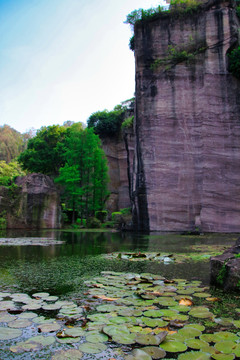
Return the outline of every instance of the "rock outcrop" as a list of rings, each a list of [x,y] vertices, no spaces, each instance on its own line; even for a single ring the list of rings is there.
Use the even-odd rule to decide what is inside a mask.
[[[33,229],[56,228],[60,228],[60,203],[59,194],[51,178],[45,175],[33,173],[23,177],[17,177],[16,182],[17,188],[9,195],[6,189],[2,189],[1,193],[0,210],[6,213],[7,228],[12,229]]]
[[[110,195],[106,205],[109,212],[111,213],[119,210],[119,209],[131,207],[131,202],[130,197],[132,178],[132,168],[134,148],[134,138],[132,128],[121,131],[121,133],[111,138],[109,137],[101,137],[102,147],[106,155],[108,163],[109,169],[109,174],[110,182],[108,188],[110,192]]]
[[[211,258],[211,284],[222,287],[226,290],[236,291],[240,291],[240,239],[239,239],[234,246],[227,250],[221,255]]]
[[[217,0],[206,3],[196,12],[179,16],[166,14],[155,20],[138,22],[135,26],[136,92],[135,119],[135,134],[136,138],[134,174],[134,187],[132,197],[134,201],[134,221],[137,229],[144,230],[189,231],[197,228],[207,232],[240,232],[240,224],[240,82],[228,72],[228,52],[237,44],[239,24],[232,1]],[[185,56],[180,56],[181,51],[185,51]]]

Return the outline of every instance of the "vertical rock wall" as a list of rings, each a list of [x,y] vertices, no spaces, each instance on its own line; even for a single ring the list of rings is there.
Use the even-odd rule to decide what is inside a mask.
[[[168,14],[154,21],[141,23],[135,26],[136,92],[135,125],[136,144],[135,148],[134,183],[133,195],[134,203],[134,221],[137,228],[143,230],[164,230],[173,231],[192,230],[198,227],[203,231],[222,232],[240,232],[240,82],[228,72],[227,53],[237,42],[239,24],[231,1],[212,1],[203,6],[196,14],[174,17]],[[193,54],[197,47],[202,47],[192,59],[175,63],[168,61],[170,47],[189,50],[193,46]],[[152,64],[159,59],[166,59],[153,70]]]
[[[134,140],[132,130],[126,130],[111,138],[107,137],[102,138],[102,146],[105,153],[108,161],[110,182],[109,185],[110,196],[107,202],[107,208],[110,213],[117,211],[119,211],[119,209],[126,208],[131,206],[129,184],[130,170],[129,170],[132,166],[134,147]]]
[[[61,227],[60,220],[60,201],[59,194],[52,179],[45,175],[41,174],[34,174],[30,174],[24,177],[17,177],[16,182],[17,188],[10,201],[6,204],[7,218],[7,228],[12,229],[34,229],[57,228]],[[9,194],[7,197],[9,201]]]

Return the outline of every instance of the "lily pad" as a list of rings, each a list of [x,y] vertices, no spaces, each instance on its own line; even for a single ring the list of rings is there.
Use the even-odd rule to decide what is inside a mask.
[[[164,340],[167,335],[167,332],[162,332],[164,333],[162,337],[157,335],[145,334],[137,334],[136,338],[136,342],[142,345],[158,345]]]
[[[195,338],[193,339],[187,339],[185,342],[186,345],[190,348],[196,350],[201,350],[205,347],[208,346],[208,343],[205,341],[199,339],[195,339]]]
[[[160,310],[148,310],[144,312],[143,315],[147,317],[151,317],[158,318],[162,316],[163,316],[163,312]]]
[[[205,330],[205,326],[200,324],[188,324],[183,327],[185,328],[194,328],[202,332],[203,331]]]
[[[34,343],[41,344],[43,347],[46,346],[52,345],[56,340],[54,336],[45,336],[40,335],[32,337],[27,340],[26,339],[26,343]]]
[[[181,334],[185,339],[189,339],[197,337],[199,337],[202,333],[201,331],[195,328],[191,328],[187,327],[189,328],[183,328],[179,330],[179,334]]]
[[[146,352],[141,349],[136,349],[131,353],[132,354],[125,357],[126,360],[152,360],[152,357]]]
[[[145,352],[149,355],[150,355],[152,359],[160,359],[165,358],[166,354],[166,352],[162,349],[160,347],[152,346],[148,346],[141,349],[141,350]]]
[[[40,331],[44,333],[53,332],[57,331],[61,329],[61,326],[57,323],[52,323],[48,324],[42,324],[37,327],[41,330]]]
[[[148,317],[144,318],[143,316],[142,321],[144,324],[153,328],[156,327],[163,327],[168,325],[168,322],[163,320],[160,318],[146,318]]]
[[[91,354],[95,354],[100,353],[106,350],[107,348],[108,347],[104,344],[100,343],[89,343],[88,342],[80,344],[79,349],[81,351],[85,353]]]
[[[82,328],[78,327],[74,327],[72,328],[68,328],[65,330],[65,334],[70,337],[79,337],[87,335],[86,334],[86,330],[85,332]]]
[[[28,319],[18,319],[8,323],[8,326],[12,328],[24,328],[28,327],[32,325],[32,321],[31,323]]]
[[[161,348],[168,352],[174,352],[172,353],[179,352],[185,352],[187,350],[187,346],[183,343],[178,341],[165,341],[161,343]]]
[[[32,343],[20,342],[15,345],[10,347],[10,351],[12,351],[14,353],[21,353],[31,351],[38,351],[42,349],[44,347],[41,344],[37,343]]]
[[[38,315],[36,313],[30,312],[24,312],[20,314],[19,313],[18,318],[25,319],[32,319],[37,317]]]
[[[4,311],[5,312],[0,312],[0,322],[3,323],[7,323],[17,319],[17,317],[15,316],[10,315],[9,313]]]
[[[62,350],[58,352],[55,353],[51,358],[51,360],[77,360],[81,359],[83,355],[82,352],[76,349],[70,349],[68,350]]]
[[[61,309],[61,305],[60,305],[56,303],[52,304],[46,304],[42,305],[42,309],[46,311],[57,310]]]
[[[38,292],[40,293],[36,293],[32,294],[32,297],[44,299],[49,297],[51,295],[49,293],[45,292]]]
[[[184,354],[180,354],[178,358],[178,360],[207,360],[211,358],[209,354],[201,352],[202,351],[192,351]]]
[[[108,341],[108,336],[104,334],[100,333],[88,333],[90,334],[86,335],[86,341],[88,342],[95,343],[99,343]]]
[[[108,335],[112,337],[112,336],[120,334],[130,334],[130,333],[129,329],[125,326],[121,326],[121,327],[113,325],[108,325],[104,327],[103,328],[103,332]]]
[[[215,341],[219,342],[220,341],[228,340],[229,342],[229,340],[234,341],[239,340],[238,336],[236,334],[226,331],[219,331],[221,332],[216,332],[214,333],[215,337]]]
[[[219,360],[233,360],[235,359],[235,355],[233,354],[212,354],[212,359]]]
[[[3,340],[8,340],[16,338],[22,335],[22,331],[18,329],[8,328],[4,327],[0,327],[0,341]]]
[[[131,333],[127,334],[121,333],[123,334],[116,334],[112,336],[112,340],[117,343],[127,345],[134,344],[136,341],[136,335],[135,333]],[[141,336],[140,334],[139,336]]]
[[[65,337],[61,338],[57,337],[57,342],[61,343],[62,344],[70,344],[77,343],[82,339],[79,337]]]

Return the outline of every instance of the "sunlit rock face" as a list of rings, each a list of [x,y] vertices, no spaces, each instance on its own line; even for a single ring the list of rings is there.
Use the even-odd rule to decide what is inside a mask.
[[[167,14],[160,19],[135,25],[136,96],[135,131],[136,137],[133,198],[134,202],[134,222],[137,229],[146,230],[190,231],[198,228],[202,231],[217,232],[240,232],[240,82],[228,72],[228,58],[227,53],[237,42],[239,24],[231,1],[212,1],[203,6],[201,10],[188,16],[172,17]],[[171,56],[169,46],[178,51],[184,49],[189,54],[188,58],[177,63]],[[162,63],[153,68],[154,60],[163,59]]]
[[[131,206],[130,196],[130,192],[129,187],[131,187],[131,174],[133,158],[134,148],[134,139],[132,129],[131,129],[120,132],[117,136],[111,137],[107,137],[101,138],[102,144],[103,149],[106,155],[109,169],[109,178],[110,180],[108,188],[110,193],[110,195],[106,205],[109,212],[110,213],[117,211],[120,209],[126,208]]]
[[[54,183],[51,178],[45,175],[33,173],[35,174],[30,174],[24,177],[17,177],[16,184],[20,188],[18,188],[10,201],[10,206],[7,213],[7,227],[10,228],[36,229],[53,228],[60,228],[60,201],[58,192]]]

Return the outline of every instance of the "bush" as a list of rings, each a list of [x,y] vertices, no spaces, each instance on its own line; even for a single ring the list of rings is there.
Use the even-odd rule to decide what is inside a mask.
[[[80,225],[78,226],[86,227],[86,219],[82,219],[78,218],[76,221],[76,224]]]
[[[113,212],[112,215],[112,221],[116,222],[116,220],[117,222],[120,217],[121,219],[122,213],[120,212]]]
[[[101,228],[101,224],[100,220],[99,220],[95,217],[91,217],[87,219],[86,224],[87,228]]]
[[[4,213],[2,213],[0,217],[0,230],[6,229],[7,225],[7,223],[6,218]]]
[[[130,215],[131,213],[131,208],[129,207],[130,208],[126,208],[120,209],[121,214],[126,215]]]
[[[240,47],[238,47],[228,54],[229,58],[229,70],[236,78],[240,79]]]
[[[95,213],[95,217],[103,223],[105,220],[107,216],[108,212],[105,210],[101,210],[103,211],[96,211]]]
[[[121,127],[123,129],[128,128],[132,128],[133,126],[134,116],[132,116],[127,118],[126,118],[122,124]]]

